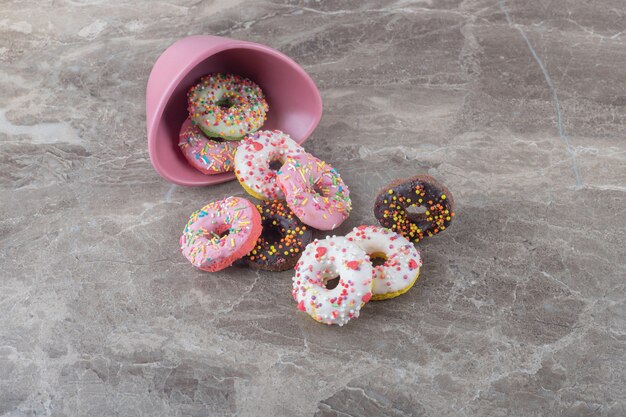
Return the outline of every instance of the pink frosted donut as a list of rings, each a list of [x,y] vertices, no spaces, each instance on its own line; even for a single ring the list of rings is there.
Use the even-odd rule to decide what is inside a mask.
[[[351,210],[351,202],[348,188],[341,179],[339,173],[330,165],[307,153],[288,157],[285,163],[277,174],[277,182],[285,195],[287,204],[302,222],[312,227],[322,230],[331,230],[336,228],[348,217]]]
[[[228,267],[236,260],[242,257],[252,250],[262,231],[260,214],[252,203],[244,198],[229,197],[222,200],[212,202],[191,214],[190,218],[180,239],[182,253],[195,267],[207,271],[217,271]]]
[[[203,173],[209,175],[217,174],[234,170],[234,154],[241,141],[224,141],[220,142],[214,139],[207,138],[202,132],[190,119],[186,119],[181,128],[179,136],[179,146],[183,154],[191,166]]]

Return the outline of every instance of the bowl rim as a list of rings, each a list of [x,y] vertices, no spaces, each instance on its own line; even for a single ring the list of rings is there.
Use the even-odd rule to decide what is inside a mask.
[[[253,42],[208,35],[196,35],[181,39],[171,45],[157,58],[149,76],[147,84],[149,87],[158,65],[163,65],[159,60],[170,48],[174,48],[183,41],[193,38],[204,38],[208,41],[217,40],[218,42],[211,45],[207,44],[206,48],[199,52],[176,72],[176,76],[172,77],[158,98],[154,113],[145,117],[151,117],[147,122],[148,150],[151,163],[157,172],[165,179],[176,184],[186,186],[199,186],[212,185],[230,181],[236,177],[233,172],[213,176],[206,176],[206,179],[199,181],[182,180],[171,174],[156,158],[157,141],[155,136],[167,104],[176,88],[184,77],[200,63],[210,57],[222,51],[233,49],[248,49],[267,53],[289,65],[313,87],[314,94],[315,108],[319,109],[314,116],[313,122],[303,135],[299,143],[303,143],[317,127],[322,116],[322,104],[321,95],[316,84],[309,74],[296,62],[286,55],[275,49],[265,45]]]

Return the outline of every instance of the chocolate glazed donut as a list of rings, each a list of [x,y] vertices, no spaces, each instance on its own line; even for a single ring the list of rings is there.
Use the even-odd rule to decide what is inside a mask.
[[[265,201],[257,206],[262,222],[262,232],[256,243],[254,249],[243,258],[244,263],[253,268],[271,271],[284,271],[294,267],[306,246],[313,240],[312,229],[301,222],[283,201],[275,200],[271,201]]]
[[[454,202],[452,196],[446,187],[429,175],[418,175],[408,179],[399,179],[395,180],[382,189],[375,200],[374,213],[380,224],[416,243],[426,236],[432,236],[446,229],[454,218]],[[422,206],[426,209],[424,213],[410,213],[407,209],[413,206],[418,207]]]

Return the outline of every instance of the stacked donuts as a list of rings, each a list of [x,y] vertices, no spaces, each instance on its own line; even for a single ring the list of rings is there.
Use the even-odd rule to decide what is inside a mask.
[[[351,210],[351,202],[348,189],[338,173],[332,166],[308,153],[285,133],[276,131],[261,131],[249,136],[237,149],[235,159],[235,173],[243,188],[255,198],[263,200],[286,200],[286,204],[303,223],[321,230],[333,230],[346,220]],[[272,163],[281,167],[277,170],[272,169]]]
[[[315,320],[323,323],[343,325],[352,318],[358,317],[361,307],[371,300],[381,300],[395,297],[409,290],[418,278],[422,262],[419,253],[411,243],[402,236],[382,227],[364,225],[354,228],[346,237],[334,236],[315,241],[308,245],[300,261],[296,264],[292,294],[298,305],[298,309],[307,313]],[[330,280],[338,278],[337,285],[329,285]],[[373,262],[379,258],[382,262]]]
[[[216,73],[204,76],[188,93],[188,109],[189,117],[183,124],[180,131],[178,144],[190,165],[205,174],[211,175],[234,171],[234,155],[240,141],[248,134],[259,130],[264,123],[269,106],[260,87],[250,80],[236,75]]]
[[[189,117],[182,125],[179,144],[183,154],[192,166],[208,175],[232,171],[246,192],[262,202],[256,205],[244,198],[230,197],[210,203],[192,213],[180,239],[182,253],[195,267],[207,271],[219,271],[238,261],[253,268],[279,272],[295,267],[292,291],[298,309],[305,312],[318,322],[343,325],[360,314],[361,309],[368,301],[391,299],[407,292],[416,283],[423,262],[414,244],[447,229],[454,216],[454,202],[448,189],[430,176],[420,175],[404,180],[395,180],[380,191],[374,204],[374,214],[381,226],[360,225],[345,236],[328,236],[324,239],[312,239],[316,230],[334,230],[347,219],[351,210],[350,192],[337,171],[329,164],[308,153],[286,133],[278,130],[262,130],[269,108],[261,88],[250,80],[231,74],[209,74],[190,89],[188,96]],[[422,207],[422,212],[414,212],[411,207]]]
[[[418,242],[425,236],[432,236],[446,229],[454,216],[454,205],[451,193],[431,176],[421,175],[404,180],[395,180],[381,190],[376,200],[374,212],[377,219],[383,227],[363,225],[355,228],[344,237],[333,236],[314,241],[307,246],[295,269],[292,294],[298,305],[298,309],[304,311],[317,321],[328,324],[344,325],[350,319],[358,317],[362,306],[371,300],[384,300],[394,298],[407,292],[414,284],[419,276],[422,263],[420,254],[412,244]],[[413,214],[408,209],[415,206],[424,208],[424,212]],[[336,284],[329,285],[335,278]]]
[[[182,125],[179,137],[179,145],[187,161],[198,170],[208,175],[233,171],[243,188],[253,197],[263,201],[256,207],[246,199],[233,197],[211,203],[191,215],[180,241],[182,252],[194,266],[207,271],[220,270],[243,258],[243,263],[255,268],[273,271],[281,271],[293,268],[306,246],[312,239],[312,228],[331,231],[344,222],[351,210],[349,190],[336,170],[330,165],[307,152],[287,134],[278,130],[261,130],[269,108],[261,88],[250,80],[229,74],[208,74],[188,92],[188,107],[189,117]],[[257,215],[252,214],[250,207],[255,209]]]

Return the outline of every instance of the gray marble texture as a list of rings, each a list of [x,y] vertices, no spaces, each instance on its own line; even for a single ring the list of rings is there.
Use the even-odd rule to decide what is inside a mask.
[[[210,1],[2,0],[0,12],[0,416],[626,416],[625,202],[626,195],[626,3],[622,0],[434,0]],[[420,280],[411,291],[396,300],[368,303],[359,319],[342,328],[322,326],[298,311],[290,295],[291,273],[259,273],[238,267],[212,274],[195,271],[179,253],[178,238],[190,212],[213,199],[245,193],[236,182],[201,189],[173,186],[158,176],[149,162],[146,143],[144,96],[148,73],[159,54],[177,39],[192,34],[214,34],[264,43],[281,50],[303,65],[317,83],[324,101],[324,117],[305,148],[336,166],[352,190],[355,210],[338,235],[361,223],[374,224],[372,205],[377,189],[393,179],[427,172],[447,184],[458,202],[456,222],[443,234],[419,245],[425,262]]]

